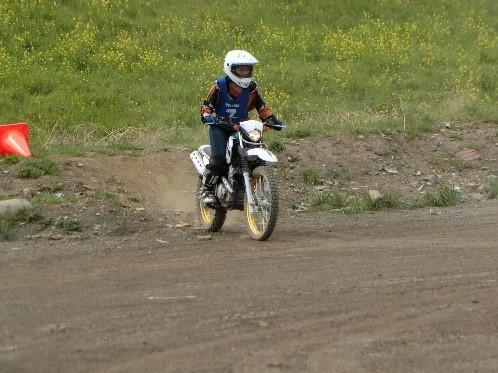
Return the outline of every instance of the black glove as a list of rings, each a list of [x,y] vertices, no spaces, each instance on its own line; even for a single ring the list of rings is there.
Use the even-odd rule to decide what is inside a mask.
[[[275,115],[272,114],[272,115],[268,117],[265,121],[267,123],[271,125],[273,129],[277,131],[281,131],[283,125],[282,121],[278,120]]]
[[[231,134],[235,131],[234,126],[236,123],[231,122],[231,118],[227,117],[222,117],[217,120],[217,127],[221,128],[222,129],[229,134]]]

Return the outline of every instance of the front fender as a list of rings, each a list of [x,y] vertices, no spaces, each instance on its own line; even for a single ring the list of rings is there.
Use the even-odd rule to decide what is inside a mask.
[[[266,149],[262,148],[255,148],[247,150],[248,156],[256,156],[264,161],[271,163],[275,163],[279,161],[278,160],[276,156],[270,151]]]

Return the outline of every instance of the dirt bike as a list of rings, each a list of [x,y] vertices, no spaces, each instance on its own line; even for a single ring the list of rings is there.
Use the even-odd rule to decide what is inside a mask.
[[[199,221],[202,228],[210,232],[217,232],[222,228],[228,210],[240,210],[245,212],[249,233],[252,239],[263,241],[270,237],[276,225],[279,208],[278,184],[273,169],[268,165],[277,163],[278,159],[267,147],[263,140],[264,126],[271,128],[282,128],[286,126],[260,122],[255,120],[240,121],[240,130],[229,137],[226,149],[226,165],[224,175],[220,178],[215,186],[214,191],[217,203],[213,205],[205,205],[201,198],[203,187],[202,178],[210,159],[211,151],[210,145],[203,145],[191,153],[190,157],[197,171],[199,177],[197,191],[196,203]],[[229,120],[222,119],[217,120],[217,125],[232,126]]]

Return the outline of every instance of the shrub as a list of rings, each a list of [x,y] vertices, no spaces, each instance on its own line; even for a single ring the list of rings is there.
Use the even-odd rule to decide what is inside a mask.
[[[31,159],[24,162],[18,170],[17,177],[22,178],[37,178],[43,175],[54,175],[58,174],[58,169],[57,165],[53,162],[47,159]]]
[[[337,190],[334,190],[313,195],[311,206],[317,210],[339,210],[344,213],[357,213],[369,211],[375,211],[384,209],[399,208],[404,207],[399,194],[391,191],[387,191],[382,194],[382,198],[375,200],[367,193],[354,197],[348,197],[343,193]]]
[[[348,181],[352,180],[353,174],[351,170],[346,168],[342,166],[337,166],[339,167],[332,167],[328,168],[327,172],[327,176],[332,178],[335,179]]]
[[[61,228],[63,231],[68,233],[71,232],[78,232],[82,231],[81,225],[79,221],[75,220],[60,220],[55,223],[56,228]]]
[[[20,158],[16,156],[7,156],[5,157],[0,157],[0,163],[3,164],[10,165],[18,163],[20,160]]]
[[[40,212],[37,208],[32,209],[23,209],[19,211],[12,215],[0,217],[0,239],[6,240],[10,240],[14,238],[12,227],[18,222],[24,222],[29,223],[41,221],[43,218]]]
[[[300,176],[299,174],[300,179],[303,183],[308,184],[314,185],[317,184],[320,178],[319,173],[316,169],[310,168],[305,168],[300,171]]]
[[[486,192],[489,199],[493,199],[498,198],[498,181],[491,181],[485,189]]]
[[[12,220],[16,222],[25,222],[29,223],[39,221],[43,218],[41,214],[39,209],[35,208],[29,208],[27,209],[23,209],[19,211],[13,216]]]
[[[285,137],[293,139],[301,139],[305,138],[310,137],[312,133],[311,130],[305,129],[295,129],[293,130],[288,131],[285,133]]]
[[[61,197],[56,194],[48,192],[43,192],[36,195],[31,199],[31,203],[35,206],[55,205],[58,204],[65,202],[65,198],[61,193]]]
[[[350,207],[353,212],[376,211],[391,208],[402,206],[397,195],[391,192],[382,193],[382,197],[377,199],[372,198],[367,191],[360,196],[351,200],[350,203]]]
[[[0,218],[0,235],[3,235],[7,233],[10,227],[11,222],[8,220],[4,218]]]
[[[312,200],[311,205],[314,209],[320,210],[339,209],[345,208],[347,204],[346,201],[346,196],[338,190],[332,190],[325,192],[319,193],[313,196]]]
[[[273,140],[269,143],[268,148],[270,151],[279,152],[284,150],[285,148],[283,144],[280,140]]]
[[[437,192],[433,193],[428,193],[415,202],[415,206],[418,207],[431,206],[438,207],[442,207],[454,205],[461,201],[461,197],[460,192],[456,191],[454,187],[447,185],[443,185]]]
[[[391,209],[394,208],[399,208],[403,207],[403,203],[402,203],[400,195],[398,193],[391,191],[387,190],[389,191],[386,191],[382,194],[383,198],[383,208]]]

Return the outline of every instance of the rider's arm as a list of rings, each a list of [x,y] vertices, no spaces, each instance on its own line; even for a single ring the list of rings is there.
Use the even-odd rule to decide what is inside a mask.
[[[248,111],[250,111],[255,108],[261,120],[264,121],[273,114],[270,108],[267,107],[258,90],[257,91],[256,83],[253,81],[249,87],[250,93],[249,91],[249,96]]]
[[[254,108],[256,109],[260,118],[264,122],[269,122],[273,124],[277,124],[281,125],[281,123],[275,116],[272,112],[270,108],[267,107],[259,92],[256,88],[256,83],[252,82],[250,86],[249,100],[248,111],[252,110]],[[265,131],[273,128],[278,131],[282,129],[279,127],[273,127],[265,126],[264,129]]]
[[[214,109],[219,97],[218,93],[219,91],[217,86],[216,83],[211,86],[208,95],[205,101],[204,101],[200,111],[201,115],[201,121],[204,116],[208,116],[212,115],[215,111]]]

